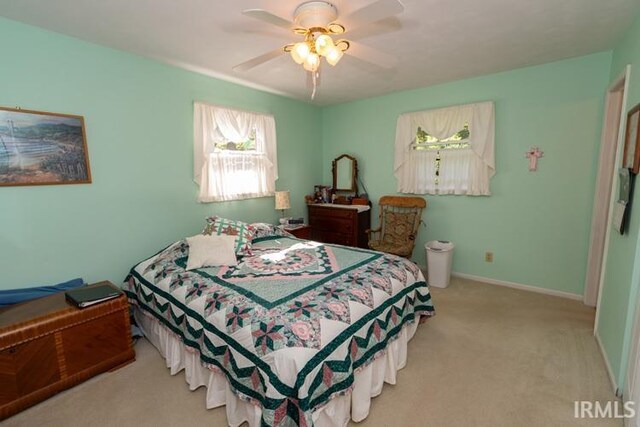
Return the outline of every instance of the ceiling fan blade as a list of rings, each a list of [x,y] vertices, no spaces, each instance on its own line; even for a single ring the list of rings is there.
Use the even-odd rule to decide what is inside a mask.
[[[233,70],[238,71],[247,71],[255,67],[273,59],[279,56],[284,52],[282,48],[278,48],[244,62],[233,67]]]
[[[349,49],[344,53],[346,54],[386,69],[390,69],[395,68],[398,62],[397,57],[380,51],[363,44],[355,42],[349,40]]]
[[[411,24],[402,23],[395,17],[389,17],[379,21],[360,27],[352,31],[349,31],[349,38],[360,40],[373,36],[381,35],[397,31]]]
[[[344,17],[339,19],[339,22],[345,27],[347,31],[351,31],[361,26],[369,23],[376,22],[388,17],[396,15],[404,11],[404,6],[397,0],[378,0],[370,4],[359,9]]]
[[[267,23],[289,30],[293,28],[294,26],[293,22],[262,9],[248,9],[242,11],[242,14]]]

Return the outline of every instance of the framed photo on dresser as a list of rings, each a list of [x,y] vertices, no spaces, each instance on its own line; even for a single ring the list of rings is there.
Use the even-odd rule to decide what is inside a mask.
[[[314,185],[314,203],[330,203],[332,194],[331,187],[322,185]]]

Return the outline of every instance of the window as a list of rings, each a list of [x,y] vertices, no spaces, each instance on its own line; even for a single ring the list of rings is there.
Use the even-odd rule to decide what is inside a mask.
[[[233,151],[255,152],[256,148],[256,133],[255,129],[252,129],[247,137],[245,141],[233,141],[226,138],[222,135],[219,135],[217,139],[214,142],[214,152]]]
[[[494,122],[492,102],[486,102],[404,114],[398,118],[396,137],[395,174],[398,181],[398,191],[402,193],[429,194],[490,195],[489,181],[495,172],[494,163]]]
[[[419,126],[418,127],[416,132],[415,141],[413,145],[413,150],[421,150],[426,149],[437,150],[465,148],[469,147],[469,140],[470,134],[468,126],[468,123],[465,123],[463,128],[454,134],[446,138],[442,139],[437,138],[429,134]]]
[[[429,134],[420,127],[417,128],[415,141],[412,145],[412,150],[429,150],[436,151],[434,162],[434,183],[437,187],[440,182],[440,168],[442,158],[440,154],[440,150],[452,150],[465,149],[470,147],[469,142],[470,133],[468,127],[468,123],[465,123],[464,128],[447,138],[439,139]]]
[[[194,133],[194,180],[200,185],[199,202],[225,201],[274,195],[277,169],[275,121],[272,116],[220,107],[195,102]]]

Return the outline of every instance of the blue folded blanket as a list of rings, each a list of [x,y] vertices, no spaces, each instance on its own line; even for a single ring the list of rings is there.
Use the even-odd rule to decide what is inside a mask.
[[[66,290],[80,287],[85,284],[83,278],[77,278],[66,282],[54,285],[32,287],[20,289],[4,290],[0,290],[0,307],[5,307],[14,304],[46,296]]]

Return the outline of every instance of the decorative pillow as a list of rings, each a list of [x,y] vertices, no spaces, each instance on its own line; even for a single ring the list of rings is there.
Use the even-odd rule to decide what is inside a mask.
[[[189,252],[186,270],[191,270],[206,267],[212,267],[224,265],[233,266],[237,265],[237,261],[235,253],[235,237],[226,235],[215,236],[201,235],[197,235],[186,239],[189,246]]]
[[[246,223],[239,221],[231,220],[216,216],[206,218],[207,225],[203,231],[203,235],[227,235],[235,237],[235,251],[237,255],[251,255],[251,242],[254,237],[255,232],[252,226]]]

